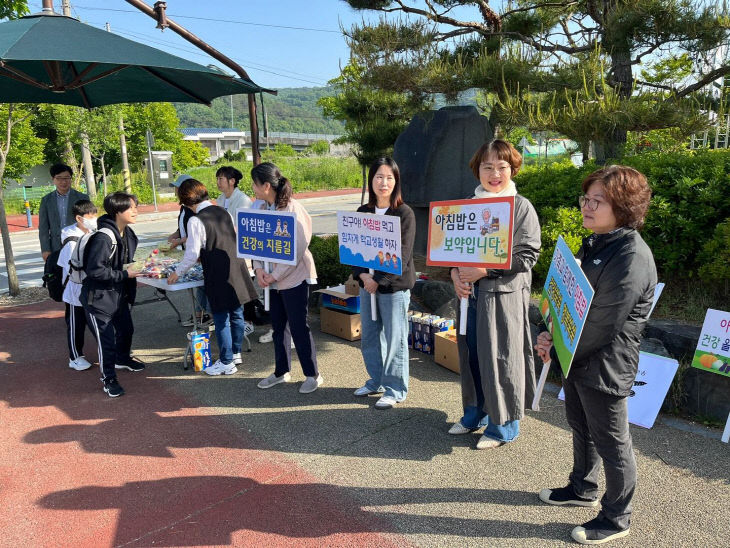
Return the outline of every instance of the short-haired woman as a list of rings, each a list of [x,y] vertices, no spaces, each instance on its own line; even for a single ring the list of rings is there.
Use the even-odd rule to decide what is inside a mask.
[[[213,316],[219,350],[219,359],[204,371],[209,375],[232,374],[237,371],[236,365],[241,364],[241,348],[245,330],[242,305],[255,297],[255,290],[248,272],[241,268],[237,255],[236,236],[229,214],[222,207],[211,205],[206,187],[200,182],[190,177],[179,186],[178,195],[181,204],[190,208],[197,214],[188,221],[188,238],[186,242],[185,254],[176,271],[168,277],[168,284],[175,283],[181,275],[185,274],[199,259],[203,268],[205,293]]]
[[[518,194],[512,177],[518,173],[523,161],[519,153],[508,141],[494,140],[481,146],[471,159],[470,166],[480,185],[476,187],[474,198],[491,198],[514,197],[513,245],[510,269],[502,270],[468,267],[451,268],[451,276],[458,298],[469,297],[466,336],[458,336],[463,409],[465,414],[448,430],[451,435],[463,435],[485,427],[484,432],[477,444],[478,449],[496,448],[514,440],[519,435],[519,423],[524,413],[525,401],[529,401],[534,393],[535,383],[531,336],[528,317],[531,282],[531,270],[538,258],[541,245],[541,233],[537,215],[530,201]]]
[[[218,189],[222,194],[218,200],[218,204],[228,211],[235,224],[235,220],[236,210],[240,208],[250,208],[252,204],[252,200],[237,187],[243,176],[239,170],[231,166],[223,166],[216,171],[216,181]]]
[[[295,236],[297,256],[295,265],[275,264],[271,272],[266,271],[262,261],[252,261],[260,288],[270,287],[270,312],[273,330],[273,339],[275,355],[275,372],[258,383],[259,388],[266,389],[291,379],[291,344],[293,340],[306,379],[299,389],[300,393],[312,393],[324,382],[318,371],[314,341],[308,323],[309,284],[315,284],[317,275],[313,258],[308,248],[312,233],[311,217],[300,203],[292,198],[292,184],[273,163],[264,162],[252,169],[253,190],[262,210],[294,212],[296,216]]]
[[[412,254],[416,228],[414,212],[403,201],[401,194],[400,174],[397,164],[391,157],[381,157],[370,166],[368,180],[368,202],[356,211],[400,218],[402,272],[400,276],[379,271],[371,275],[366,268],[353,267],[353,276],[360,286],[362,332],[361,349],[369,379],[354,392],[355,397],[383,393],[374,406],[378,409],[388,409],[405,400],[408,389],[409,372],[408,331],[408,318],[407,313],[410,301],[410,291],[416,282]],[[377,319],[373,321],[371,313],[371,295],[376,295]],[[387,253],[387,262],[391,261],[390,253]]]
[[[572,530],[572,538],[581,544],[600,544],[629,534],[632,501],[636,484],[636,466],[628,422],[627,403],[638,369],[640,338],[651,308],[657,277],[653,255],[637,231],[643,226],[652,194],[644,175],[633,168],[615,165],[591,173],[582,183],[584,195],[579,200],[583,217],[583,226],[594,233],[585,238],[577,255],[582,269],[595,291],[568,376],[563,379],[566,415],[573,434],[573,466],[567,487],[540,490],[539,497],[544,503],[555,505],[598,506],[598,477],[602,460],[606,478],[606,491],[600,502],[602,509],[597,517]],[[538,335],[537,351],[543,360],[557,360],[549,331]]]

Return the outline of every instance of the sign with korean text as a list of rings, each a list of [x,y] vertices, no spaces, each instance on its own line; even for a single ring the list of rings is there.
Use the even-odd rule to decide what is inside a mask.
[[[400,218],[392,215],[378,215],[367,213],[357,213],[337,211],[338,229],[339,253],[341,263],[398,275],[402,275],[401,235]]]
[[[564,376],[568,376],[570,368],[594,293],[593,289],[572,253],[561,235],[556,245],[540,302],[540,310],[545,323],[553,338],[553,342]]]
[[[511,265],[514,215],[514,197],[493,198],[430,202],[427,264],[441,266],[467,266],[494,269],[509,269]]]
[[[237,256],[241,258],[291,265],[296,265],[296,216],[293,212],[258,210],[244,208],[236,210]]]
[[[695,354],[692,362],[692,366],[718,374],[730,377],[730,312],[708,309],[705,318]]]

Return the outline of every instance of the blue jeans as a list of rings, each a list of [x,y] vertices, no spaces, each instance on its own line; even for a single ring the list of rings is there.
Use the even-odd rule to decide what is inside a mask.
[[[219,360],[227,366],[233,362],[233,355],[241,352],[242,343],[244,332],[244,325],[243,310],[240,305],[236,308],[212,313],[219,350]]]
[[[196,298],[197,302],[195,307],[197,312],[201,313],[201,316],[205,313],[209,312],[208,300],[203,287],[198,287],[196,291]]]
[[[360,288],[361,314],[361,349],[366,369],[370,378],[364,385],[372,391],[384,390],[386,395],[401,401],[405,400],[408,390],[409,368],[409,356],[407,339],[408,333],[408,323],[407,312],[410,300],[410,291],[406,290],[389,293],[376,293],[377,319],[373,322],[371,312],[371,294]]]
[[[485,399],[483,391],[477,351],[477,301],[478,289],[476,285],[474,289],[475,296],[470,297],[467,312],[467,327],[466,340],[469,352],[469,365],[474,382],[477,398],[477,406],[464,406],[464,414],[460,421],[463,427],[477,429],[485,427],[484,435],[495,440],[505,442],[513,441],[519,435],[519,420],[509,421],[502,425],[497,425],[491,422],[484,408]]]

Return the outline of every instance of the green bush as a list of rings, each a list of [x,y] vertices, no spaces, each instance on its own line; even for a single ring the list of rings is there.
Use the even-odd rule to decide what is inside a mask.
[[[540,257],[534,268],[535,284],[539,286],[544,284],[558,237],[562,235],[571,251],[575,254],[580,247],[583,238],[591,233],[582,226],[582,217],[579,208],[543,208],[542,213],[541,229],[542,233],[542,248]]]
[[[42,199],[38,198],[39,199],[30,199],[28,200],[30,209],[32,215],[38,214],[40,208],[40,204]],[[25,212],[25,208],[23,204],[23,212]]]
[[[701,278],[708,280],[723,280],[727,283],[730,279],[730,217],[716,227],[713,237],[705,242],[700,257],[700,262],[699,273]]]
[[[318,284],[322,287],[328,287],[342,284],[348,278],[352,271],[350,266],[341,264],[339,260],[339,248],[338,239],[336,235],[322,237],[312,236],[309,249],[313,256],[317,272]]]

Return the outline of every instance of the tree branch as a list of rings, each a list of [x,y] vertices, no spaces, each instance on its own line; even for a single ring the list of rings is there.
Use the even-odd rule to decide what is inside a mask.
[[[692,93],[700,89],[713,81],[718,79],[723,76],[730,73],[730,65],[724,65],[710,72],[694,84],[676,92],[676,97],[683,97]]]
[[[574,5],[579,3],[576,1],[570,1],[566,2],[546,2],[542,4],[534,4],[526,7],[518,8],[502,13],[501,17],[503,18],[507,16],[515,13],[533,10],[548,7],[556,7],[567,8]]]

